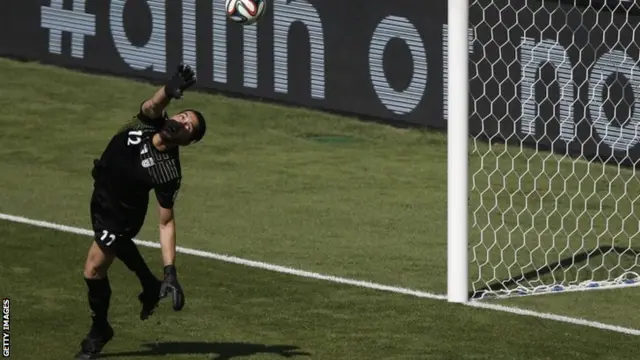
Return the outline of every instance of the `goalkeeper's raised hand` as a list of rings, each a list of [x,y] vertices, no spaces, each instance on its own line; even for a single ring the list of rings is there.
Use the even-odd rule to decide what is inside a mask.
[[[185,300],[184,294],[181,286],[178,281],[177,276],[176,269],[174,265],[169,265],[164,267],[164,280],[161,286],[160,293],[160,298],[163,298],[171,294],[173,308],[175,311],[179,311],[183,308]]]
[[[169,98],[178,99],[182,98],[184,91],[196,83],[196,78],[194,70],[188,65],[185,65],[181,63],[178,67],[176,71],[164,87],[165,95]]]

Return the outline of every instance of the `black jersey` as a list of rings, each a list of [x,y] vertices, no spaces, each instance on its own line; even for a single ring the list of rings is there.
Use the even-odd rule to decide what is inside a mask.
[[[113,136],[100,159],[95,161],[92,173],[94,180],[94,190],[91,202],[91,212],[94,230],[99,231],[107,230],[114,233],[132,237],[138,233],[144,222],[149,202],[149,194],[153,189],[160,205],[165,208],[172,208],[181,184],[181,171],[178,147],[162,152],[156,149],[152,142],[152,138],[161,128],[167,118],[166,111],[161,118],[151,119],[140,113]]]

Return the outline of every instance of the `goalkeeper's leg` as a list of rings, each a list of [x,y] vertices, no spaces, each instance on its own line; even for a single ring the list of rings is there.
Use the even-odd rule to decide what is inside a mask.
[[[84,271],[84,279],[88,288],[88,301],[91,312],[92,324],[89,332],[81,342],[81,350],[76,357],[78,359],[90,359],[101,352],[102,348],[111,340],[114,334],[113,330],[108,322],[108,312],[110,303],[111,291],[109,280],[107,274],[108,269],[115,258],[115,253],[111,250],[98,244],[98,242],[93,242],[89,250],[85,264]]]
[[[161,281],[152,273],[138,249],[136,245],[133,241],[128,239],[127,241],[122,241],[118,246],[116,253],[117,258],[121,260],[131,271],[135,273],[139,280],[143,291],[137,296],[142,305],[140,316],[140,320],[146,320],[154,311],[157,306],[160,299],[160,295]]]

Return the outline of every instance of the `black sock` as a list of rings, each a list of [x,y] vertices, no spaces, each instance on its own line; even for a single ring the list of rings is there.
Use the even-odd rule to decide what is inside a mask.
[[[120,243],[117,249],[116,255],[129,269],[135,273],[139,280],[143,290],[150,291],[156,291],[159,283],[158,279],[151,271],[139,251],[138,248],[133,241],[129,241]]]
[[[97,326],[103,326],[107,324],[107,319],[110,302],[111,290],[108,277],[101,279],[84,279],[88,287],[88,300],[92,318],[93,324]]]

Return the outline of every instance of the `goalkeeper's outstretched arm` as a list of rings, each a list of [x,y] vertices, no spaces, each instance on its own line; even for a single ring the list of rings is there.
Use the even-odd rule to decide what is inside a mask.
[[[192,86],[196,81],[195,71],[188,65],[180,64],[177,69],[177,70],[164,86],[157,90],[153,96],[145,101],[141,107],[141,112],[146,116],[153,119],[161,117],[165,109],[169,104],[172,99],[180,99],[186,89]]]
[[[146,116],[151,119],[155,119],[161,117],[165,109],[170,103],[171,99],[165,92],[165,85],[155,92],[153,96],[149,99],[145,100],[141,107],[141,112]]]

